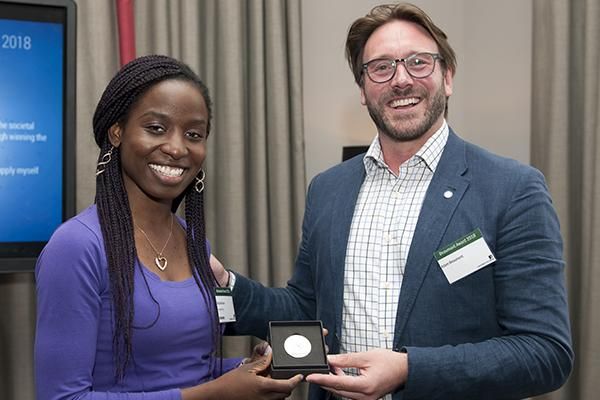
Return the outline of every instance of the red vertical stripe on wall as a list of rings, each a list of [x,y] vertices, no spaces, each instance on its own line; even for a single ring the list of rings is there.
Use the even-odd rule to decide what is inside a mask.
[[[119,46],[120,62],[122,66],[135,58],[136,51],[135,50],[135,25],[133,13],[134,0],[115,0],[117,8],[118,27],[119,35]]]

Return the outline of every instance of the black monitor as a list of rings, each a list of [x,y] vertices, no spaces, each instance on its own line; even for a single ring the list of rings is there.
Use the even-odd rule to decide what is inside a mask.
[[[31,271],[41,250],[57,227],[75,213],[75,96],[76,6],[72,0],[0,0],[0,272],[16,272]]]
[[[367,145],[356,145],[354,146],[345,146],[343,147],[342,156],[342,161],[345,161],[358,155],[364,153],[368,150],[369,146]]]

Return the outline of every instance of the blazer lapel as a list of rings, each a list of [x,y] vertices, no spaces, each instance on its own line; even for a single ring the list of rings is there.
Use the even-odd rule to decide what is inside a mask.
[[[331,238],[330,243],[331,265],[333,272],[333,278],[331,285],[335,300],[334,307],[336,318],[336,330],[335,334],[339,339],[342,319],[343,289],[345,262],[347,247],[351,224],[358,195],[366,174],[362,158],[358,158],[348,162],[352,163],[340,178],[338,184],[339,188],[336,191],[336,204],[331,216]]]
[[[465,143],[451,130],[442,156],[434,174],[423,203],[407,260],[397,311],[395,335],[395,347],[398,343],[421,286],[432,263],[434,252],[440,247],[442,238],[447,228],[451,218],[469,185],[469,181],[464,175],[467,169],[465,154]]]

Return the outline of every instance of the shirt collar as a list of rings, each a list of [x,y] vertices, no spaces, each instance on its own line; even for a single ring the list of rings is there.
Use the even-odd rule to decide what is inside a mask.
[[[404,162],[403,165],[415,165],[423,161],[426,167],[433,173],[436,169],[447,141],[449,134],[449,128],[445,118],[443,124],[410,159]],[[368,150],[363,159],[364,166],[367,174],[373,173],[378,168],[382,168],[389,169],[383,158],[383,155],[379,139],[379,134],[373,140]]]

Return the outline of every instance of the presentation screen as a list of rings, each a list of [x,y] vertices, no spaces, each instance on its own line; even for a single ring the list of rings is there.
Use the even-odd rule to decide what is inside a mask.
[[[75,195],[74,191],[75,171],[74,153],[75,71],[75,4],[69,0],[8,1],[0,0],[0,271],[31,271],[40,251],[58,226],[74,213]]]

